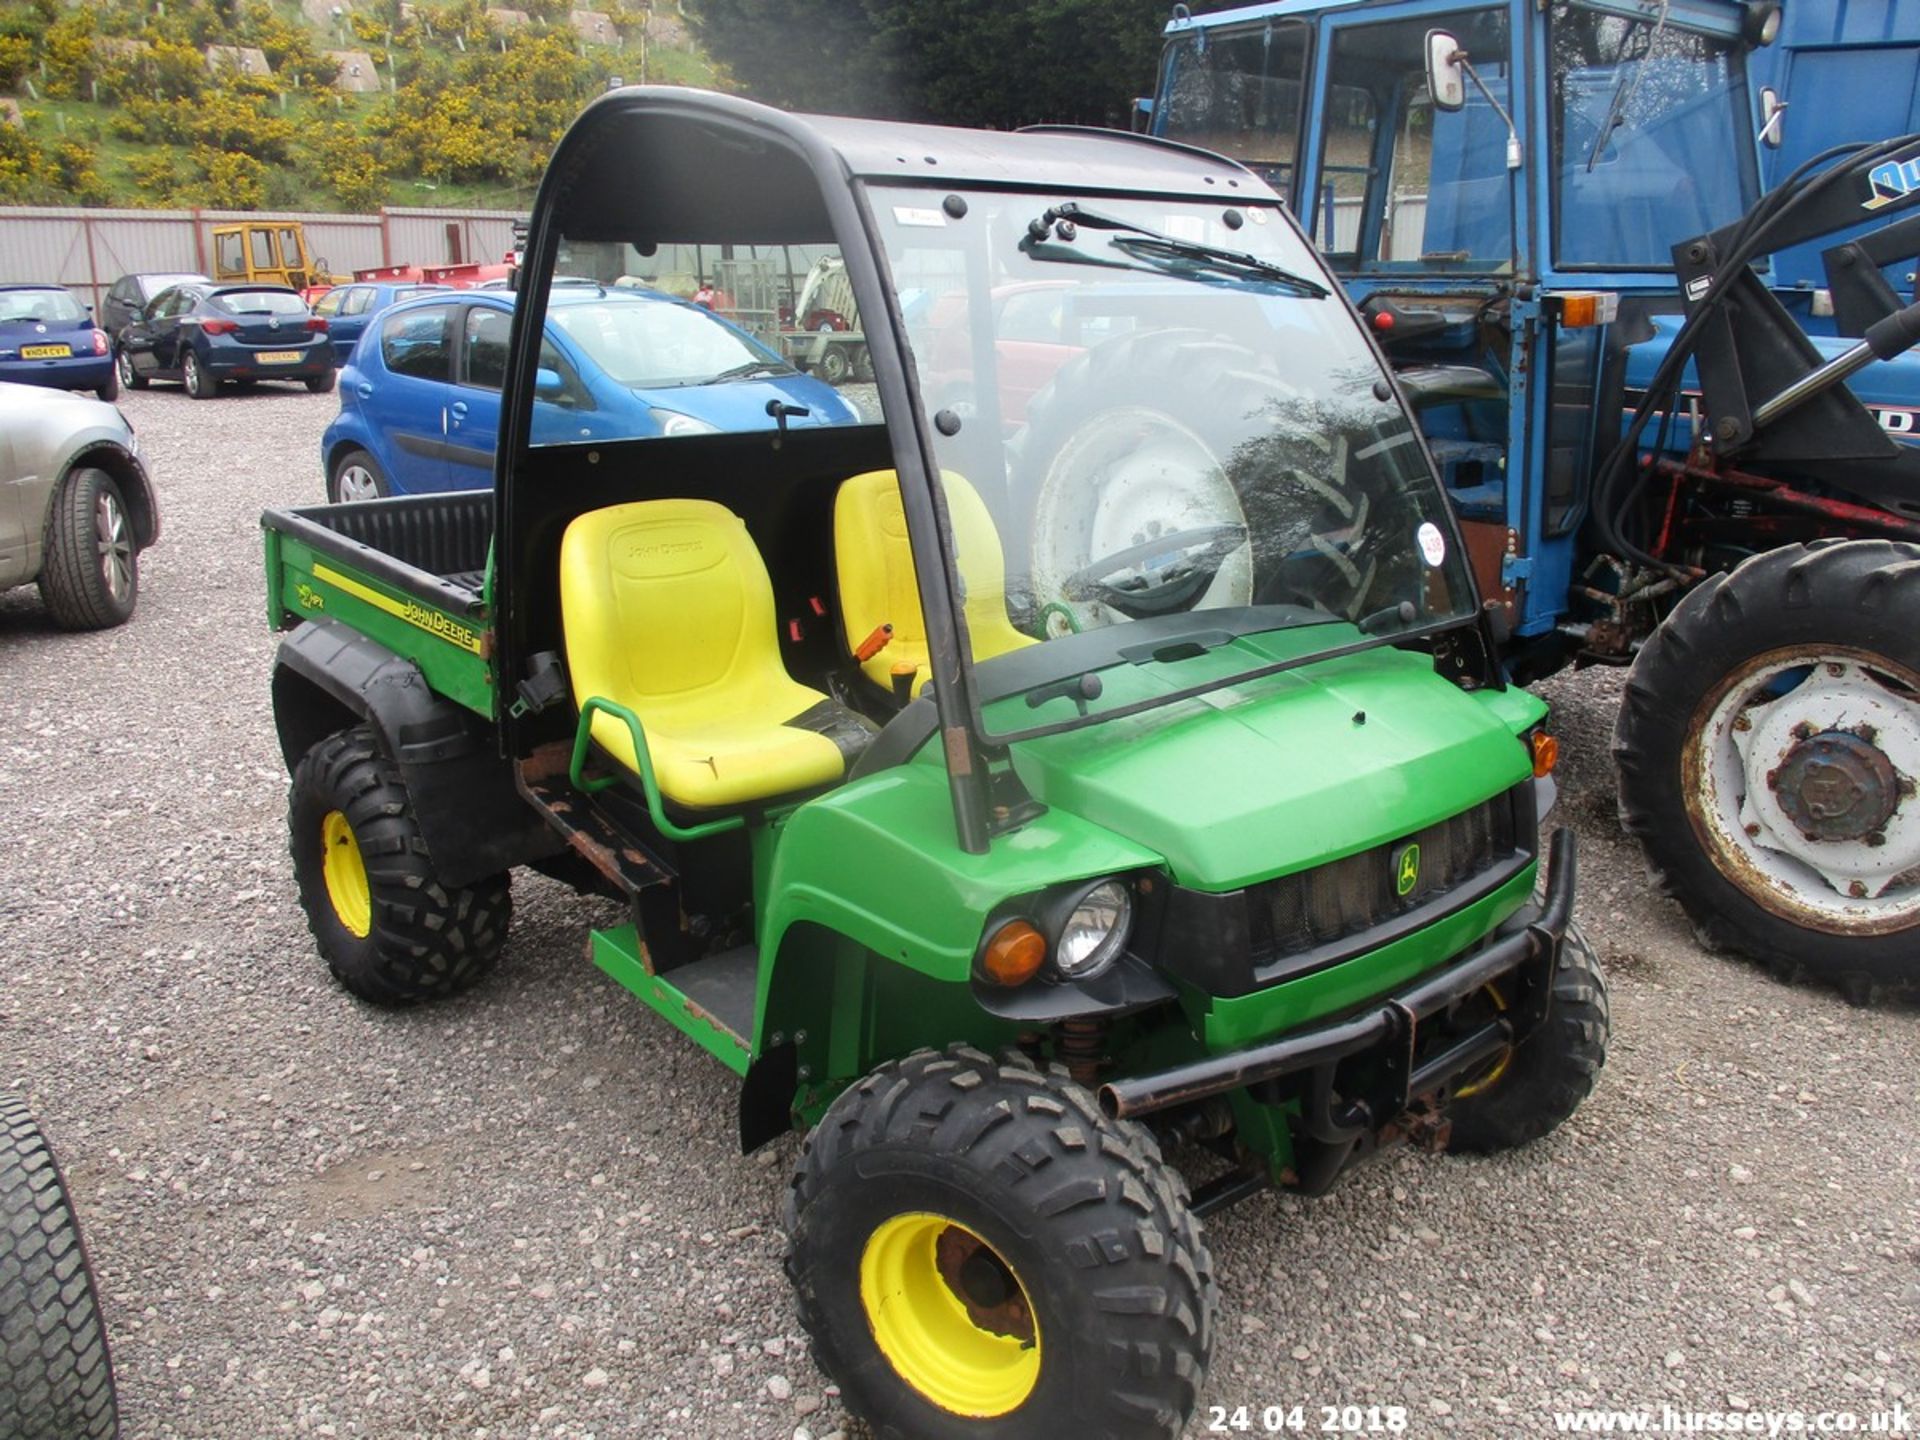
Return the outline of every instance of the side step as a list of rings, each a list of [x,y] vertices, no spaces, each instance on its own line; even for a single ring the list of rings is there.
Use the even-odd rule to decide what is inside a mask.
[[[565,778],[564,768],[558,777],[533,777],[527,764],[516,767],[516,782],[524,798],[566,839],[569,845],[625,893],[630,902],[638,900],[641,890],[673,880],[673,872],[663,861],[609,824],[593,806],[584,804]]]
[[[749,1065],[758,982],[757,946],[745,945],[678,966],[666,974],[655,974],[634,925],[591,932],[591,957],[596,965],[743,1077]]]

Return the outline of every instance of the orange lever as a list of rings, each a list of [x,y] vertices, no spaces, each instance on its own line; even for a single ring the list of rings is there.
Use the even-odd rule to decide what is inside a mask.
[[[893,627],[889,622],[876,627],[856,648],[853,654],[857,662],[864,663],[879,653],[891,640],[893,633]]]

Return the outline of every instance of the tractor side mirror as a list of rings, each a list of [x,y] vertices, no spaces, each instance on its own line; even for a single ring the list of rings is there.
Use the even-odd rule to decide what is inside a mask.
[[[1764,145],[1772,149],[1779,149],[1783,142],[1783,121],[1788,105],[1771,85],[1763,88],[1760,93],[1762,121],[1757,138]]]
[[[1131,128],[1134,133],[1147,133],[1151,130],[1154,102],[1150,97],[1136,97],[1133,102],[1131,112]]]
[[[1437,111],[1458,112],[1465,105],[1465,72],[1464,57],[1456,38],[1450,31],[1432,30],[1426,34],[1426,83],[1432,103]]]

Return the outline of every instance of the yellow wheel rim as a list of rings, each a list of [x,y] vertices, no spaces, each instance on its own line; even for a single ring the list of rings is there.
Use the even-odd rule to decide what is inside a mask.
[[[1040,1337],[1031,1302],[1019,1277],[983,1239],[947,1217],[929,1213],[906,1213],[890,1218],[871,1233],[861,1258],[860,1295],[877,1346],[904,1382],[930,1403],[957,1415],[986,1419],[1004,1415],[1025,1403],[1038,1380],[1041,1362]]]
[[[322,822],[323,876],[329,898],[342,925],[354,935],[363,938],[371,932],[371,898],[368,874],[352,827],[342,812],[336,810],[328,813]]]
[[[1514,1048],[1507,1046],[1500,1053],[1489,1070],[1477,1080],[1459,1087],[1454,1091],[1453,1098],[1457,1100],[1490,1090],[1505,1076],[1512,1062]],[[1485,987],[1497,1010],[1504,1011],[1508,1008],[1497,986],[1490,984]]]

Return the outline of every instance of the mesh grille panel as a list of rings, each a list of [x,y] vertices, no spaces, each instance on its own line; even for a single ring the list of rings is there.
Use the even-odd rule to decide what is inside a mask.
[[[1248,889],[1249,921],[1256,964],[1327,944],[1368,929],[1462,885],[1513,854],[1524,839],[1516,830],[1515,805],[1532,803],[1530,785],[1506,792],[1403,839]]]

